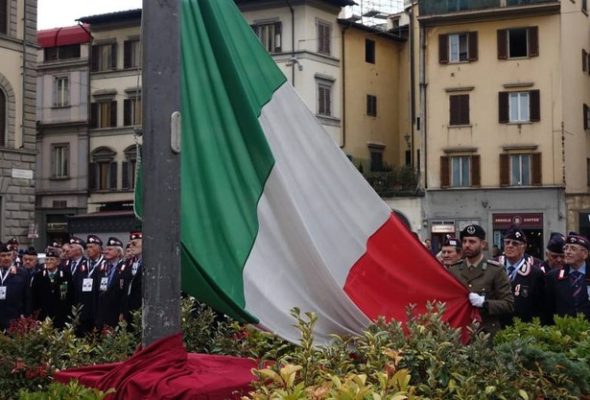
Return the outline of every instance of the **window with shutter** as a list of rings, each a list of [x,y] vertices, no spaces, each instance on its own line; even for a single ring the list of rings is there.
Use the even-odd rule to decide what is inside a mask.
[[[583,105],[583,126],[584,130],[586,130],[590,128],[590,108],[588,105],[584,104]]]
[[[88,174],[88,186],[90,191],[95,191],[98,189],[97,182],[97,175],[98,171],[97,164],[93,162],[92,161],[89,165]]]
[[[587,158],[586,168],[587,178],[587,186],[590,186],[590,158]]]
[[[531,185],[542,185],[542,170],[541,157],[541,153],[534,153],[530,155],[531,159]]]
[[[540,91],[538,90],[531,90],[530,92],[529,90],[530,106],[530,122],[539,122],[540,120]]]
[[[377,97],[373,95],[367,95],[367,109],[366,111],[368,116],[377,116]]]
[[[507,30],[505,29],[500,29],[502,30],[497,30],[497,51],[498,59],[506,59],[508,58],[507,53]]]
[[[318,80],[318,114],[324,116],[332,116],[331,109],[331,101],[332,87],[333,83],[328,81],[322,80]]]
[[[450,106],[450,125],[467,125],[470,123],[469,114],[469,95],[464,94],[462,95],[453,95],[449,96]]]
[[[468,37],[469,52],[468,57],[469,61],[473,62],[478,60],[478,34],[475,30],[475,32],[469,32]]]
[[[269,53],[274,53],[281,52],[282,44],[282,22],[275,22],[271,23],[258,24],[252,25],[252,28],[265,48]]]
[[[531,154],[511,154],[510,157],[510,184],[513,186],[527,186],[531,185],[532,179],[531,170],[532,164],[531,166],[532,159]]]
[[[135,181],[135,176],[137,161],[137,145],[132,145],[125,149],[124,152],[126,160],[122,163],[122,171],[123,189],[134,189]]]
[[[439,63],[443,64],[447,64],[449,62],[448,45],[448,35],[443,34],[439,34]]]
[[[475,186],[477,187],[481,185],[480,159],[480,155],[472,155],[471,158],[471,186]]]
[[[117,125],[117,101],[111,101],[110,104],[110,127],[116,127]]]
[[[137,68],[140,64],[140,44],[139,40],[128,40],[124,42],[124,68]]]
[[[502,29],[497,31],[498,59],[527,58],[525,57],[537,57],[539,54],[538,26],[532,26],[534,27]]]
[[[91,162],[89,165],[89,184],[90,190],[104,191],[109,190],[116,189],[117,175],[117,164],[114,160],[116,156],[116,152],[107,147],[99,147],[91,152],[90,158]]]
[[[116,69],[117,61],[116,53],[117,51],[117,46],[115,42],[111,44],[101,44],[92,46],[91,59],[91,71],[96,72],[108,71]]]
[[[318,21],[317,24],[318,51],[318,53],[329,55],[331,54],[331,24],[322,21]]]
[[[449,54],[448,59],[449,63],[455,63],[464,62],[469,60],[469,54],[468,33],[459,33],[455,34],[448,34],[448,44]]]
[[[471,156],[451,156],[450,159],[450,163],[451,173],[450,178],[452,187],[466,187],[471,186]]]
[[[130,188],[128,164],[130,164],[126,161],[122,161],[122,188],[123,190],[127,190]]]
[[[115,161],[110,163],[109,185],[109,189],[114,190],[118,189],[117,188],[117,162]]]

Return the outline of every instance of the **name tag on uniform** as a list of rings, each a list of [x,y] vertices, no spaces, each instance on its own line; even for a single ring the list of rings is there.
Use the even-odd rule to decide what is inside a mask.
[[[108,277],[102,277],[100,283],[100,291],[106,291],[108,286]]]
[[[6,299],[7,287],[5,286],[0,286],[0,300],[4,300]]]
[[[82,284],[82,292],[91,292],[92,290],[93,283],[93,279],[89,278],[84,278]]]

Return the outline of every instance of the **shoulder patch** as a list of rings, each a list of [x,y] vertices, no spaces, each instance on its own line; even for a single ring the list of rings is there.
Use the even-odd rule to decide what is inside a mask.
[[[489,265],[498,267],[502,267],[502,264],[499,262],[494,260],[488,259],[487,258],[486,263]]]

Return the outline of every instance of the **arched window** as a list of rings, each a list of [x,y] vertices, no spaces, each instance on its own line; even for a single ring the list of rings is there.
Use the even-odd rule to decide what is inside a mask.
[[[107,147],[100,147],[92,151],[91,156],[91,161],[89,165],[89,189],[92,191],[112,191],[117,189],[117,162],[115,161],[116,153],[115,151]]]
[[[0,146],[5,147],[7,143],[7,97],[3,90],[0,89]]]

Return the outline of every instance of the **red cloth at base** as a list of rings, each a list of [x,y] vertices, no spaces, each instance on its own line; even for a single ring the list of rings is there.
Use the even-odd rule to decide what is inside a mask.
[[[206,399],[213,400],[236,399],[251,389],[250,384],[255,378],[250,371],[258,366],[254,360],[236,357],[189,353],[184,348],[181,333],[160,340],[137,352],[127,361],[66,370],[56,373],[54,377],[58,381],[64,383],[74,379],[87,386],[99,388],[104,391],[115,387],[116,393],[107,399]]]

